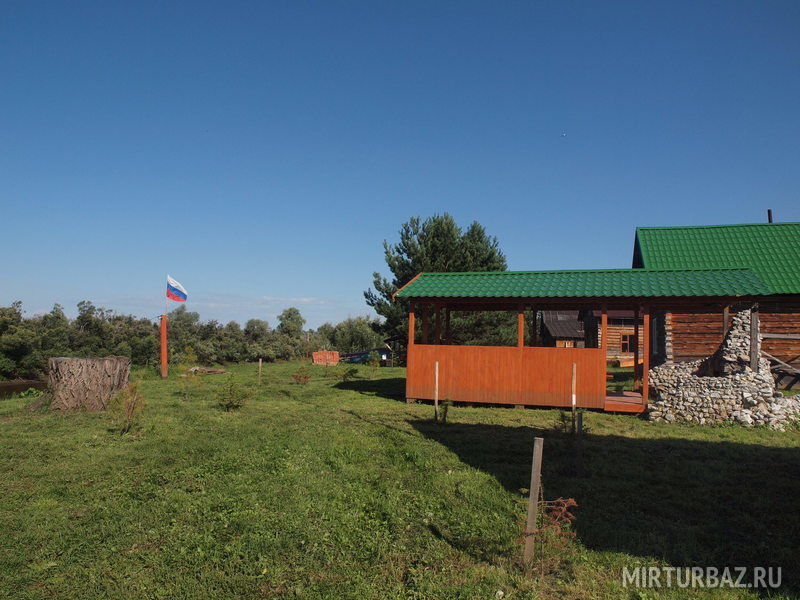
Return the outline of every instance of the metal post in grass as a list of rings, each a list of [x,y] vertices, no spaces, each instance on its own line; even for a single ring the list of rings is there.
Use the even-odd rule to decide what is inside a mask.
[[[524,537],[525,541],[524,548],[524,561],[526,565],[530,564],[534,556],[535,535],[537,526],[538,508],[541,483],[541,469],[543,446],[543,438],[535,437],[534,444],[530,488],[529,492],[528,513]]]

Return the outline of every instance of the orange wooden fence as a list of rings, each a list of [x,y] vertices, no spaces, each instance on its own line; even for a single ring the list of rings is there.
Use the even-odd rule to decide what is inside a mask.
[[[434,399],[435,362],[439,361],[439,400],[449,399],[454,401],[547,406],[571,406],[571,390],[572,364],[576,364],[577,406],[588,408],[603,408],[606,394],[605,367],[605,353],[604,349],[584,348],[456,346],[415,344],[409,348],[406,387],[406,398],[421,399]]]

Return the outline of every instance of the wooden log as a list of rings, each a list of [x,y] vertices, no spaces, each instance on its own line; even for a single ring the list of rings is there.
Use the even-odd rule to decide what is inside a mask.
[[[131,358],[121,356],[109,356],[102,358],[71,358],[55,357],[48,360],[49,383],[53,396],[51,407],[56,410],[105,410],[113,396],[129,384]]]

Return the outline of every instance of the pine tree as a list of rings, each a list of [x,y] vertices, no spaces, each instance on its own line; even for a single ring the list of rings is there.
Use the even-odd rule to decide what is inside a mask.
[[[407,324],[408,302],[399,299],[393,302],[391,295],[420,272],[496,271],[507,270],[506,259],[496,238],[487,234],[483,226],[475,221],[463,232],[450,214],[431,216],[423,222],[419,217],[413,217],[401,226],[399,243],[391,244],[384,240],[384,256],[392,277],[391,281],[377,272],[373,274],[373,288],[364,293],[367,304],[384,318],[383,334],[390,337],[407,335]],[[472,324],[481,331],[472,331],[471,338],[477,335],[478,341],[484,337],[483,332],[487,325],[481,321]]]

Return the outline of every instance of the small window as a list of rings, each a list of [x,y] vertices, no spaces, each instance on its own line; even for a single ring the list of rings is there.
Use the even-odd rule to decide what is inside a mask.
[[[635,336],[632,334],[621,334],[621,346],[620,348],[621,352],[630,353],[634,352],[634,343]]]

